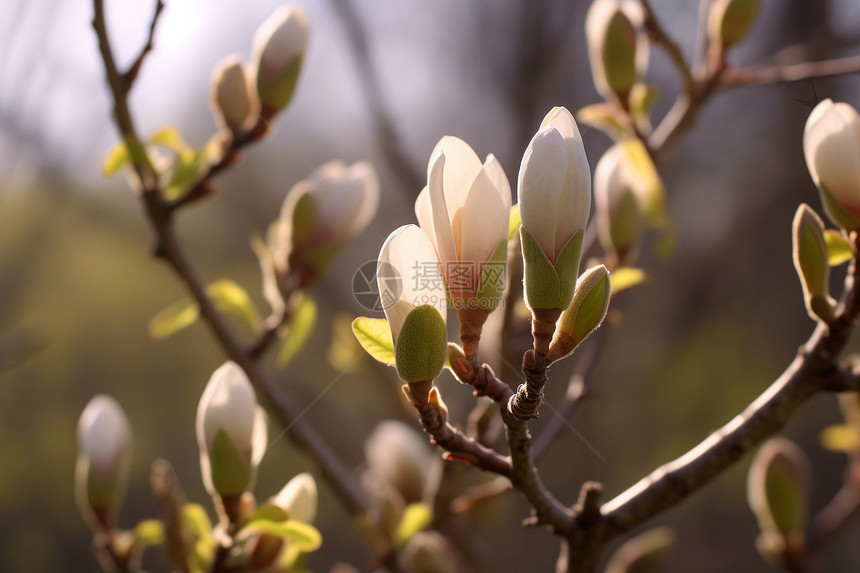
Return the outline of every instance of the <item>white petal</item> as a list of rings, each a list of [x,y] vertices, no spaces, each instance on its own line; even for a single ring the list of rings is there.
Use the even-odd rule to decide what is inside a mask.
[[[446,157],[444,173],[444,182],[445,200],[448,208],[449,216],[453,219],[457,209],[463,206],[473,182],[482,167],[481,161],[471,147],[465,142],[457,137],[445,136],[438,143],[433,152],[433,156],[440,151],[444,153]],[[432,165],[428,170],[428,181],[431,169]]]
[[[353,237],[365,228],[374,217],[378,209],[380,197],[380,190],[379,181],[373,165],[365,161],[353,163],[347,170],[347,179],[360,182],[362,191],[361,200],[355,213],[351,224],[348,230],[348,238]]]
[[[509,194],[507,203],[502,197],[485,168],[479,173],[474,182],[466,203],[462,211],[464,221],[461,258],[462,263],[474,264],[476,276],[481,263],[486,261],[498,245],[507,238],[510,203]]]
[[[420,227],[429,237],[438,251],[433,224],[433,219],[430,202],[429,187],[425,186],[416,198],[415,207],[415,213]]]
[[[850,105],[843,103],[834,103],[826,99],[814,109],[807,122],[804,132],[804,150],[807,163],[814,180],[823,184],[836,200],[844,205],[860,206],[860,117]]]
[[[536,239],[549,259],[553,262],[557,253],[555,242],[559,213],[559,203],[566,177],[568,164],[568,153],[563,137],[554,126],[546,126],[534,136],[525,153],[520,168],[518,186],[518,199],[523,225]]]
[[[483,165],[483,169],[489,177],[494,187],[497,191],[504,204],[509,208],[512,204],[511,189],[509,180],[500,163],[493,154],[489,154],[486,159]]]
[[[307,15],[303,8],[293,5],[280,7],[259,27],[254,36],[253,43],[253,61],[257,61],[261,64],[258,73],[266,77],[277,77],[282,73],[285,66],[306,49],[309,37],[309,24]]]
[[[458,242],[452,226],[452,222],[456,213],[450,213],[450,208],[458,209],[463,205],[449,203],[446,199],[445,183],[447,170],[447,157],[444,152],[438,150],[431,161],[431,167],[428,177],[429,199],[433,224],[434,244],[437,249],[439,259],[444,263],[458,260]]]
[[[268,443],[268,417],[262,407],[258,405],[255,409],[254,423],[251,444],[251,462],[254,467],[258,465],[267,451]]]
[[[97,395],[88,402],[79,419],[77,434],[80,453],[88,458],[92,466],[100,470],[109,471],[120,462],[130,444],[130,431],[128,419],[118,402],[110,396],[104,395]]]
[[[392,294],[397,300],[396,304],[386,306],[384,310],[391,329],[395,343],[407,315],[418,304],[434,304],[445,320],[446,316],[445,307],[446,301],[441,269],[434,247],[428,236],[416,225],[405,225],[394,231],[386,240],[382,247],[378,261],[390,264],[400,276],[393,277],[383,269],[377,276],[379,292]]]
[[[313,476],[307,472],[303,472],[292,478],[281,490],[273,500],[274,504],[286,511],[291,519],[310,524],[316,516],[317,510],[318,490]]]
[[[222,429],[228,434],[240,451],[250,459],[254,432],[257,403],[253,388],[244,371],[235,362],[227,361],[212,374],[199,402],[196,420],[197,437],[201,450],[210,448],[217,432]]]

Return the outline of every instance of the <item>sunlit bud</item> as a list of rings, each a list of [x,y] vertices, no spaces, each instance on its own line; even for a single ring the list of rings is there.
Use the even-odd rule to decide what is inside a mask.
[[[638,181],[625,156],[625,148],[620,143],[611,147],[601,158],[596,166],[594,180],[594,195],[599,238],[605,250],[617,253],[619,259],[623,260],[625,256],[635,244],[643,225],[643,213],[641,193],[637,193]]]
[[[226,58],[214,69],[212,76],[211,104],[219,124],[224,128],[234,132],[239,131],[242,127],[247,125],[255,111],[258,104],[256,94],[252,93],[246,65],[239,56],[232,55]]]
[[[304,472],[295,476],[284,486],[274,499],[273,503],[285,511],[290,519],[310,524],[315,518],[317,510],[318,492],[315,480],[310,473]]]
[[[756,516],[761,530],[785,535],[795,530],[803,530],[806,521],[809,501],[810,475],[809,463],[804,453],[794,443],[782,438],[775,438],[764,444],[756,455],[752,463],[748,477],[748,502],[751,509]]]
[[[860,228],[860,117],[855,109],[847,103],[835,103],[826,98],[814,108],[805,125],[803,140],[804,152],[808,169],[820,193],[825,210],[832,221],[843,229],[852,230]]]
[[[199,402],[196,420],[196,431],[200,453],[201,471],[205,487],[210,494],[237,498],[253,487],[257,467],[265,451],[267,435],[265,415],[259,406],[253,389],[244,371],[232,361],[228,361],[213,373]]]
[[[759,10],[760,0],[714,0],[711,4],[708,23],[708,33],[711,41],[720,43],[724,50],[738,43],[746,36],[753,26]]]
[[[453,550],[444,537],[435,531],[421,531],[410,538],[400,553],[400,559],[404,570],[408,573],[453,573],[457,570],[451,558]]]
[[[317,168],[311,177],[296,184],[289,192],[282,206],[275,242],[272,248],[272,256],[279,273],[291,273],[296,279],[300,288],[305,287],[329,267],[344,245],[366,227],[375,215],[379,204],[379,183],[373,166],[366,162],[358,162],[348,166],[343,161],[332,161]]]
[[[425,438],[415,429],[400,422],[388,420],[379,423],[365,443],[365,456],[368,468],[373,475],[384,483],[398,491],[407,504],[421,501],[425,485],[433,459],[433,455]]]
[[[547,363],[557,360],[572,353],[587,337],[599,327],[606,315],[610,301],[611,291],[611,283],[608,271],[605,266],[599,265],[584,272],[577,282],[576,290],[571,304],[561,315],[558,321],[555,334],[547,356]]]
[[[458,380],[462,383],[470,383],[474,380],[475,374],[474,368],[465,355],[463,349],[456,344],[448,342],[448,361],[452,369]]]
[[[442,281],[428,281],[415,277],[415,273],[432,273],[426,276],[441,276],[436,251],[429,237],[416,225],[405,225],[390,234],[383,245],[378,259],[381,269],[377,274],[378,287],[395,346],[396,367],[400,378],[409,383],[431,381],[437,377],[443,368],[447,354],[446,309],[446,294]]]
[[[505,284],[505,275],[509,213],[511,205],[511,189],[507,178],[500,164],[492,154],[482,163],[470,146],[459,138],[447,136],[441,139],[432,153],[428,168],[428,184],[416,199],[415,210],[420,226],[430,237],[438,253],[453,305],[458,310],[461,321],[461,336],[467,356],[476,354],[481,331],[488,314],[501,303]]]
[[[556,107],[549,112],[525,152],[520,169],[518,183],[518,201],[522,219],[521,238],[524,266],[524,289],[525,299],[533,314],[533,332],[535,336],[535,351],[546,354],[558,315],[570,304],[573,296],[579,265],[583,236],[591,205],[591,176],[580,133],[571,114],[564,107]]]
[[[675,535],[669,527],[658,527],[637,535],[618,548],[606,566],[605,573],[629,573],[651,571],[656,571],[663,560],[667,552],[675,542]]]
[[[289,103],[294,91],[307,47],[309,34],[309,23],[304,9],[298,6],[282,6],[273,13],[260,27],[255,34],[253,44],[253,61],[256,68],[256,86],[258,95],[262,105],[262,115],[269,118],[282,109]]]
[[[801,204],[798,209],[794,218],[792,227],[793,243],[793,261],[803,289],[804,299],[808,314],[814,320],[822,320],[826,322],[832,321],[835,302],[829,294],[829,281],[830,267],[828,261],[827,247],[824,236],[824,224],[815,212],[805,204]]]
[[[642,30],[644,15],[638,2],[634,0],[594,0],[587,13],[585,28],[592,73],[597,91],[608,99],[615,96],[626,103],[629,92],[646,70],[649,56],[649,49],[647,37]]]
[[[80,416],[77,429],[78,447],[78,458],[76,468],[76,493],[81,510],[87,519],[94,518],[101,527],[108,528],[112,526],[113,519],[125,493],[131,461],[131,434],[128,420],[120,405],[112,398],[106,395],[98,395],[91,399]]]

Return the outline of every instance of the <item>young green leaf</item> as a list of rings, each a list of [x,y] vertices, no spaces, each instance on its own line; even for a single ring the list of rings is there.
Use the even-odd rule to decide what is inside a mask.
[[[432,518],[432,510],[427,504],[421,503],[414,503],[409,505],[405,508],[401,519],[394,536],[394,542],[397,547],[401,546],[407,542],[410,538],[429,524]]]
[[[263,326],[256,308],[245,290],[232,280],[222,279],[207,285],[207,294],[220,311],[233,314],[245,320],[254,332],[259,332]]]
[[[841,232],[834,229],[826,229],[824,232],[824,237],[827,249],[828,262],[831,267],[840,265],[850,260],[854,255],[852,248],[845,239]]]
[[[131,158],[127,147],[124,142],[118,142],[108,153],[103,164],[103,172],[106,177],[111,177],[124,167],[130,164]]]
[[[169,149],[178,153],[182,153],[190,148],[183,140],[177,128],[173,126],[165,126],[150,137],[150,143]]]
[[[322,539],[321,535],[317,529],[311,525],[294,520],[289,520],[281,522],[277,522],[266,520],[257,520],[243,527],[242,531],[254,531],[284,538],[288,543],[298,547],[305,552],[309,552],[317,550],[322,545]]]
[[[188,191],[196,182],[204,164],[204,154],[191,148],[187,148],[176,154],[174,161],[170,179],[165,189],[165,198],[169,200],[175,200],[185,195]]]
[[[820,442],[825,449],[836,452],[849,452],[855,450],[860,442],[860,437],[855,429],[851,426],[847,424],[830,425],[822,430],[820,436]]]
[[[182,329],[187,327],[194,323],[199,317],[199,308],[189,300],[185,299],[172,304],[155,315],[149,322],[148,331],[150,337],[157,340],[163,339],[168,337]]]
[[[139,522],[135,527],[133,533],[133,543],[140,547],[144,547],[160,545],[164,542],[164,525],[160,520],[154,519],[147,519]]]
[[[288,326],[288,329],[282,340],[282,345],[276,360],[278,365],[283,366],[290,362],[307,341],[314,328],[317,317],[317,306],[313,299],[309,296],[304,294],[296,309],[293,317]]]
[[[258,521],[263,520],[274,522],[281,522],[286,521],[289,517],[283,509],[270,503],[259,506],[246,520],[245,523],[248,524]]]
[[[612,290],[615,295],[621,292],[639,284],[645,281],[647,277],[646,273],[641,269],[630,267],[621,267],[611,272]]]
[[[395,359],[394,345],[391,331],[387,320],[378,318],[358,317],[352,322],[352,329],[356,338],[361,345],[374,359],[387,365],[395,365]]]

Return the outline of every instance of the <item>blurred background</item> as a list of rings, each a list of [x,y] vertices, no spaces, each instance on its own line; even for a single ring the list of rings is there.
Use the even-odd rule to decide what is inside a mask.
[[[130,416],[135,440],[134,471],[121,525],[160,515],[148,485],[150,463],[164,457],[173,463],[190,499],[209,506],[200,480],[193,422],[197,401],[211,372],[225,359],[200,323],[160,342],[148,338],[147,323],[154,314],[185,295],[169,269],[151,256],[152,239],[138,202],[121,176],[104,180],[100,163],[117,140],[87,0],[10,0],[0,8],[0,518],[0,571],[98,571],[87,528],[73,505],[76,418],[92,395],[105,392],[117,398]],[[305,415],[357,472],[363,463],[363,441],[383,418],[418,424],[400,401],[394,370],[375,367],[368,358],[343,375],[326,360],[336,313],[367,314],[351,297],[352,275],[362,262],[373,260],[389,231],[414,219],[412,204],[422,186],[429,153],[442,135],[453,134],[469,142],[481,157],[494,152],[514,184],[523,151],[547,110],[558,104],[576,110],[599,99],[590,79],[582,25],[588,3],[565,0],[454,1],[302,0],[312,22],[311,42],[295,100],[277,120],[275,133],[243,155],[245,161],[221,179],[218,194],[181,213],[178,229],[207,281],[230,277],[245,286],[264,310],[257,263],[247,241],[274,220],[288,188],[328,159],[371,160],[382,178],[383,206],[369,229],[348,245],[333,269],[310,292],[320,306],[320,320],[308,346],[287,369],[273,370],[286,392],[303,407],[326,391]],[[826,96],[860,106],[860,76],[717,92],[691,129],[660,160],[678,238],[676,252],[663,259],[643,250],[649,281],[629,292],[592,381],[596,390],[570,421],[582,437],[565,430],[539,463],[545,482],[563,501],[573,503],[583,480],[602,480],[610,497],[688,449],[737,413],[777,377],[812,330],[790,258],[790,221],[799,202],[820,206],[805,166],[800,142],[804,123],[815,101]],[[202,145],[216,128],[207,101],[211,69],[231,52],[249,57],[252,33],[278,5],[278,1],[169,0],[130,101],[142,135],[172,124],[193,145]],[[678,540],[666,563],[666,571],[760,571],[766,567],[753,546],[758,527],[744,500],[749,456],[690,499],[646,525],[675,526]],[[730,63],[747,66],[804,58],[814,60],[856,53],[860,38],[860,6],[852,0],[766,0],[751,37],[730,54]],[[546,532],[520,528],[528,507],[510,492],[461,517],[479,571],[552,571],[559,543]],[[784,431],[810,455],[814,470],[813,509],[823,506],[839,488],[845,459],[820,447],[818,432],[839,419],[834,396],[820,396],[806,405]],[[323,484],[318,524],[326,541],[307,565],[320,573],[341,560],[367,570],[367,553],[350,519]],[[154,1],[107,1],[109,30],[121,63],[130,61],[143,43]],[[273,441],[260,470],[257,497],[269,497],[297,472],[316,469],[284,438]],[[653,0],[655,13],[691,58],[698,7],[686,0]],[[661,89],[654,116],[661,117],[672,103],[679,82],[664,53],[653,49],[647,80]],[[828,553],[827,571],[858,571],[860,523],[852,523]],[[446,373],[438,384],[461,423],[475,400]],[[586,129],[583,135],[592,168],[610,142],[603,133]],[[549,388],[550,400],[560,400],[570,367],[558,365]],[[155,570],[160,564],[155,554],[145,562]],[[545,410],[537,430],[552,416]]]

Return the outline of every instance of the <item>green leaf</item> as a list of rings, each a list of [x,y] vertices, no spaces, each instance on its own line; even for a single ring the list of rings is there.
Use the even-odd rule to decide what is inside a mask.
[[[619,118],[613,104],[603,103],[599,103],[586,106],[577,111],[576,116],[577,121],[598,129],[602,131],[614,139],[619,140],[625,136],[626,130],[622,122]]]
[[[823,429],[820,435],[820,440],[823,447],[828,450],[836,452],[850,452],[857,448],[860,438],[855,428],[847,424],[830,425]]]
[[[508,240],[512,240],[517,234],[522,223],[519,203],[511,207],[509,217]]]
[[[211,536],[212,524],[206,511],[201,505],[194,503],[188,503],[183,506],[183,517],[186,524],[193,535],[198,538],[205,538]]]
[[[211,477],[214,488],[219,494],[229,496],[237,496],[242,494],[246,491],[252,476],[252,470],[250,462],[242,454],[234,442],[222,427],[216,433],[209,452]]]
[[[828,262],[830,266],[838,266],[850,260],[854,255],[853,250],[842,234],[842,233],[834,229],[825,229],[824,236],[827,248]]]
[[[131,163],[131,157],[128,148],[124,142],[118,142],[108,153],[103,164],[103,172],[106,177],[112,177],[120,170]]]
[[[285,539],[288,543],[298,547],[305,552],[311,552],[316,550],[322,545],[322,539],[321,535],[317,529],[311,525],[293,520],[289,520],[281,522],[277,522],[266,520],[257,520],[245,526],[242,531],[252,531],[277,536]]]
[[[164,542],[164,524],[159,520],[155,519],[141,520],[135,527],[133,532],[134,538],[133,543],[140,547],[144,547],[160,545]]]
[[[520,227],[521,241],[524,263],[524,292],[525,298],[530,308],[563,308],[560,302],[561,296],[561,286],[557,272],[537,241],[525,227]]]
[[[307,341],[314,328],[317,317],[317,306],[313,299],[307,294],[303,294],[302,298],[295,311],[293,317],[288,326],[288,329],[282,340],[282,345],[277,357],[276,361],[278,365],[283,366],[290,362]]]
[[[557,257],[554,266],[558,277],[560,288],[560,296],[559,305],[553,308],[565,309],[569,306],[574,295],[579,270],[584,230],[579,230],[574,234],[562,248]]]
[[[617,294],[622,291],[637,285],[645,281],[647,277],[646,273],[641,269],[630,267],[621,267],[611,273],[612,288],[613,294]]]
[[[628,138],[621,142],[628,161],[642,187],[644,194],[644,211],[647,222],[653,227],[664,227],[667,222],[667,216],[664,186],[654,163],[645,146],[639,139]]]
[[[394,544],[399,547],[406,543],[412,536],[426,527],[430,522],[432,518],[432,510],[427,504],[421,503],[414,503],[407,506],[404,511],[403,515],[394,535]]]
[[[246,525],[256,521],[263,520],[274,522],[282,522],[287,520],[289,516],[287,514],[282,508],[272,504],[265,504],[258,507],[246,520]]]
[[[852,230],[860,228],[860,222],[857,218],[842,207],[832,196],[823,184],[819,183],[819,192],[825,211],[830,219],[838,226],[847,230]]]
[[[204,154],[193,149],[188,148],[177,153],[172,166],[171,176],[165,190],[165,198],[169,200],[175,200],[185,195],[196,182],[204,164]]]
[[[256,308],[245,290],[232,280],[223,279],[212,283],[207,286],[207,294],[212,300],[218,310],[235,315],[245,320],[254,332],[259,332],[263,326]]]
[[[357,317],[352,323],[353,333],[360,344],[371,357],[384,364],[395,365],[395,352],[392,334],[388,323],[386,319],[363,317]]]
[[[440,373],[447,358],[447,333],[445,321],[435,306],[425,304],[413,308],[406,317],[395,345],[396,366],[399,377],[406,382],[417,382],[435,379]]]
[[[199,318],[199,308],[189,300],[181,300],[169,306],[158,313],[150,320],[148,328],[149,336],[154,339],[158,340],[163,339],[193,324]]]
[[[150,143],[161,146],[176,152],[177,153],[181,153],[189,149],[188,145],[183,141],[178,129],[173,126],[166,126],[151,136]]]

